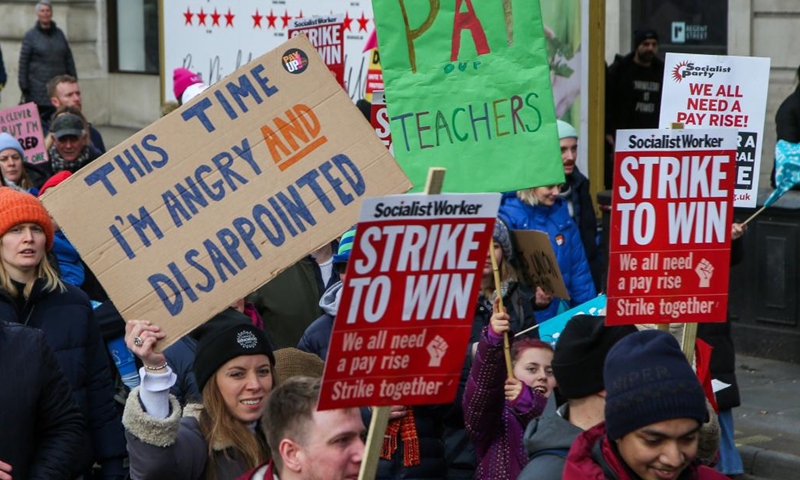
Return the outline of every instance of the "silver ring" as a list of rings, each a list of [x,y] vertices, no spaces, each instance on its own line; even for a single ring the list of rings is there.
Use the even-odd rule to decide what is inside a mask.
[[[134,338],[133,342],[135,346],[141,346],[144,344],[142,338],[138,337],[138,336]]]

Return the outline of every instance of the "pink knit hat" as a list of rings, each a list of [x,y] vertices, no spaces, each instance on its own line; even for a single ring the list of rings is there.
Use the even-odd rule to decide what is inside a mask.
[[[194,73],[187,69],[183,68],[176,68],[173,73],[173,86],[175,97],[179,102],[185,90],[190,86],[195,84],[202,83],[202,80],[199,74]]]

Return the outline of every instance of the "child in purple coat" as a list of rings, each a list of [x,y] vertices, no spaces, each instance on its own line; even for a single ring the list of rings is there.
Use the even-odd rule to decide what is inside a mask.
[[[523,435],[528,422],[542,414],[548,397],[556,386],[551,367],[553,352],[552,346],[540,341],[528,338],[520,339],[513,343],[511,353],[514,378],[507,378],[503,348],[503,334],[510,331],[508,314],[499,310],[499,300],[495,299],[493,313],[489,325],[482,332],[464,395],[463,404],[466,428],[474,444],[478,460],[477,480],[516,480],[528,460],[523,443]]]

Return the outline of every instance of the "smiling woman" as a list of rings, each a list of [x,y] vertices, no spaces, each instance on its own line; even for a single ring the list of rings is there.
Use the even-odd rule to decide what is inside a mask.
[[[154,350],[157,341],[165,337],[159,327],[142,320],[131,320],[126,327],[126,342],[129,349],[141,359],[145,367],[140,370],[141,387],[133,390],[127,401],[123,418],[130,456],[131,478],[149,478],[159,472],[172,471],[174,480],[221,479],[235,478],[270,458],[265,439],[256,428],[273,386],[272,370],[275,364],[275,359],[264,332],[253,325],[248,317],[229,308],[199,327],[193,336],[199,338],[193,368],[198,388],[202,393],[202,403],[190,403],[182,410],[177,400],[167,392],[177,379],[163,355]]]

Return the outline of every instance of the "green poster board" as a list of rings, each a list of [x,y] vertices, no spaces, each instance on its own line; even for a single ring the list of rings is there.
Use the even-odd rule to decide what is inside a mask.
[[[564,178],[557,135],[548,61],[538,0],[373,0],[373,6],[378,36],[395,157],[418,191],[424,186],[428,168],[434,166],[447,167],[446,191],[472,192],[517,190],[529,187],[562,183]]]

